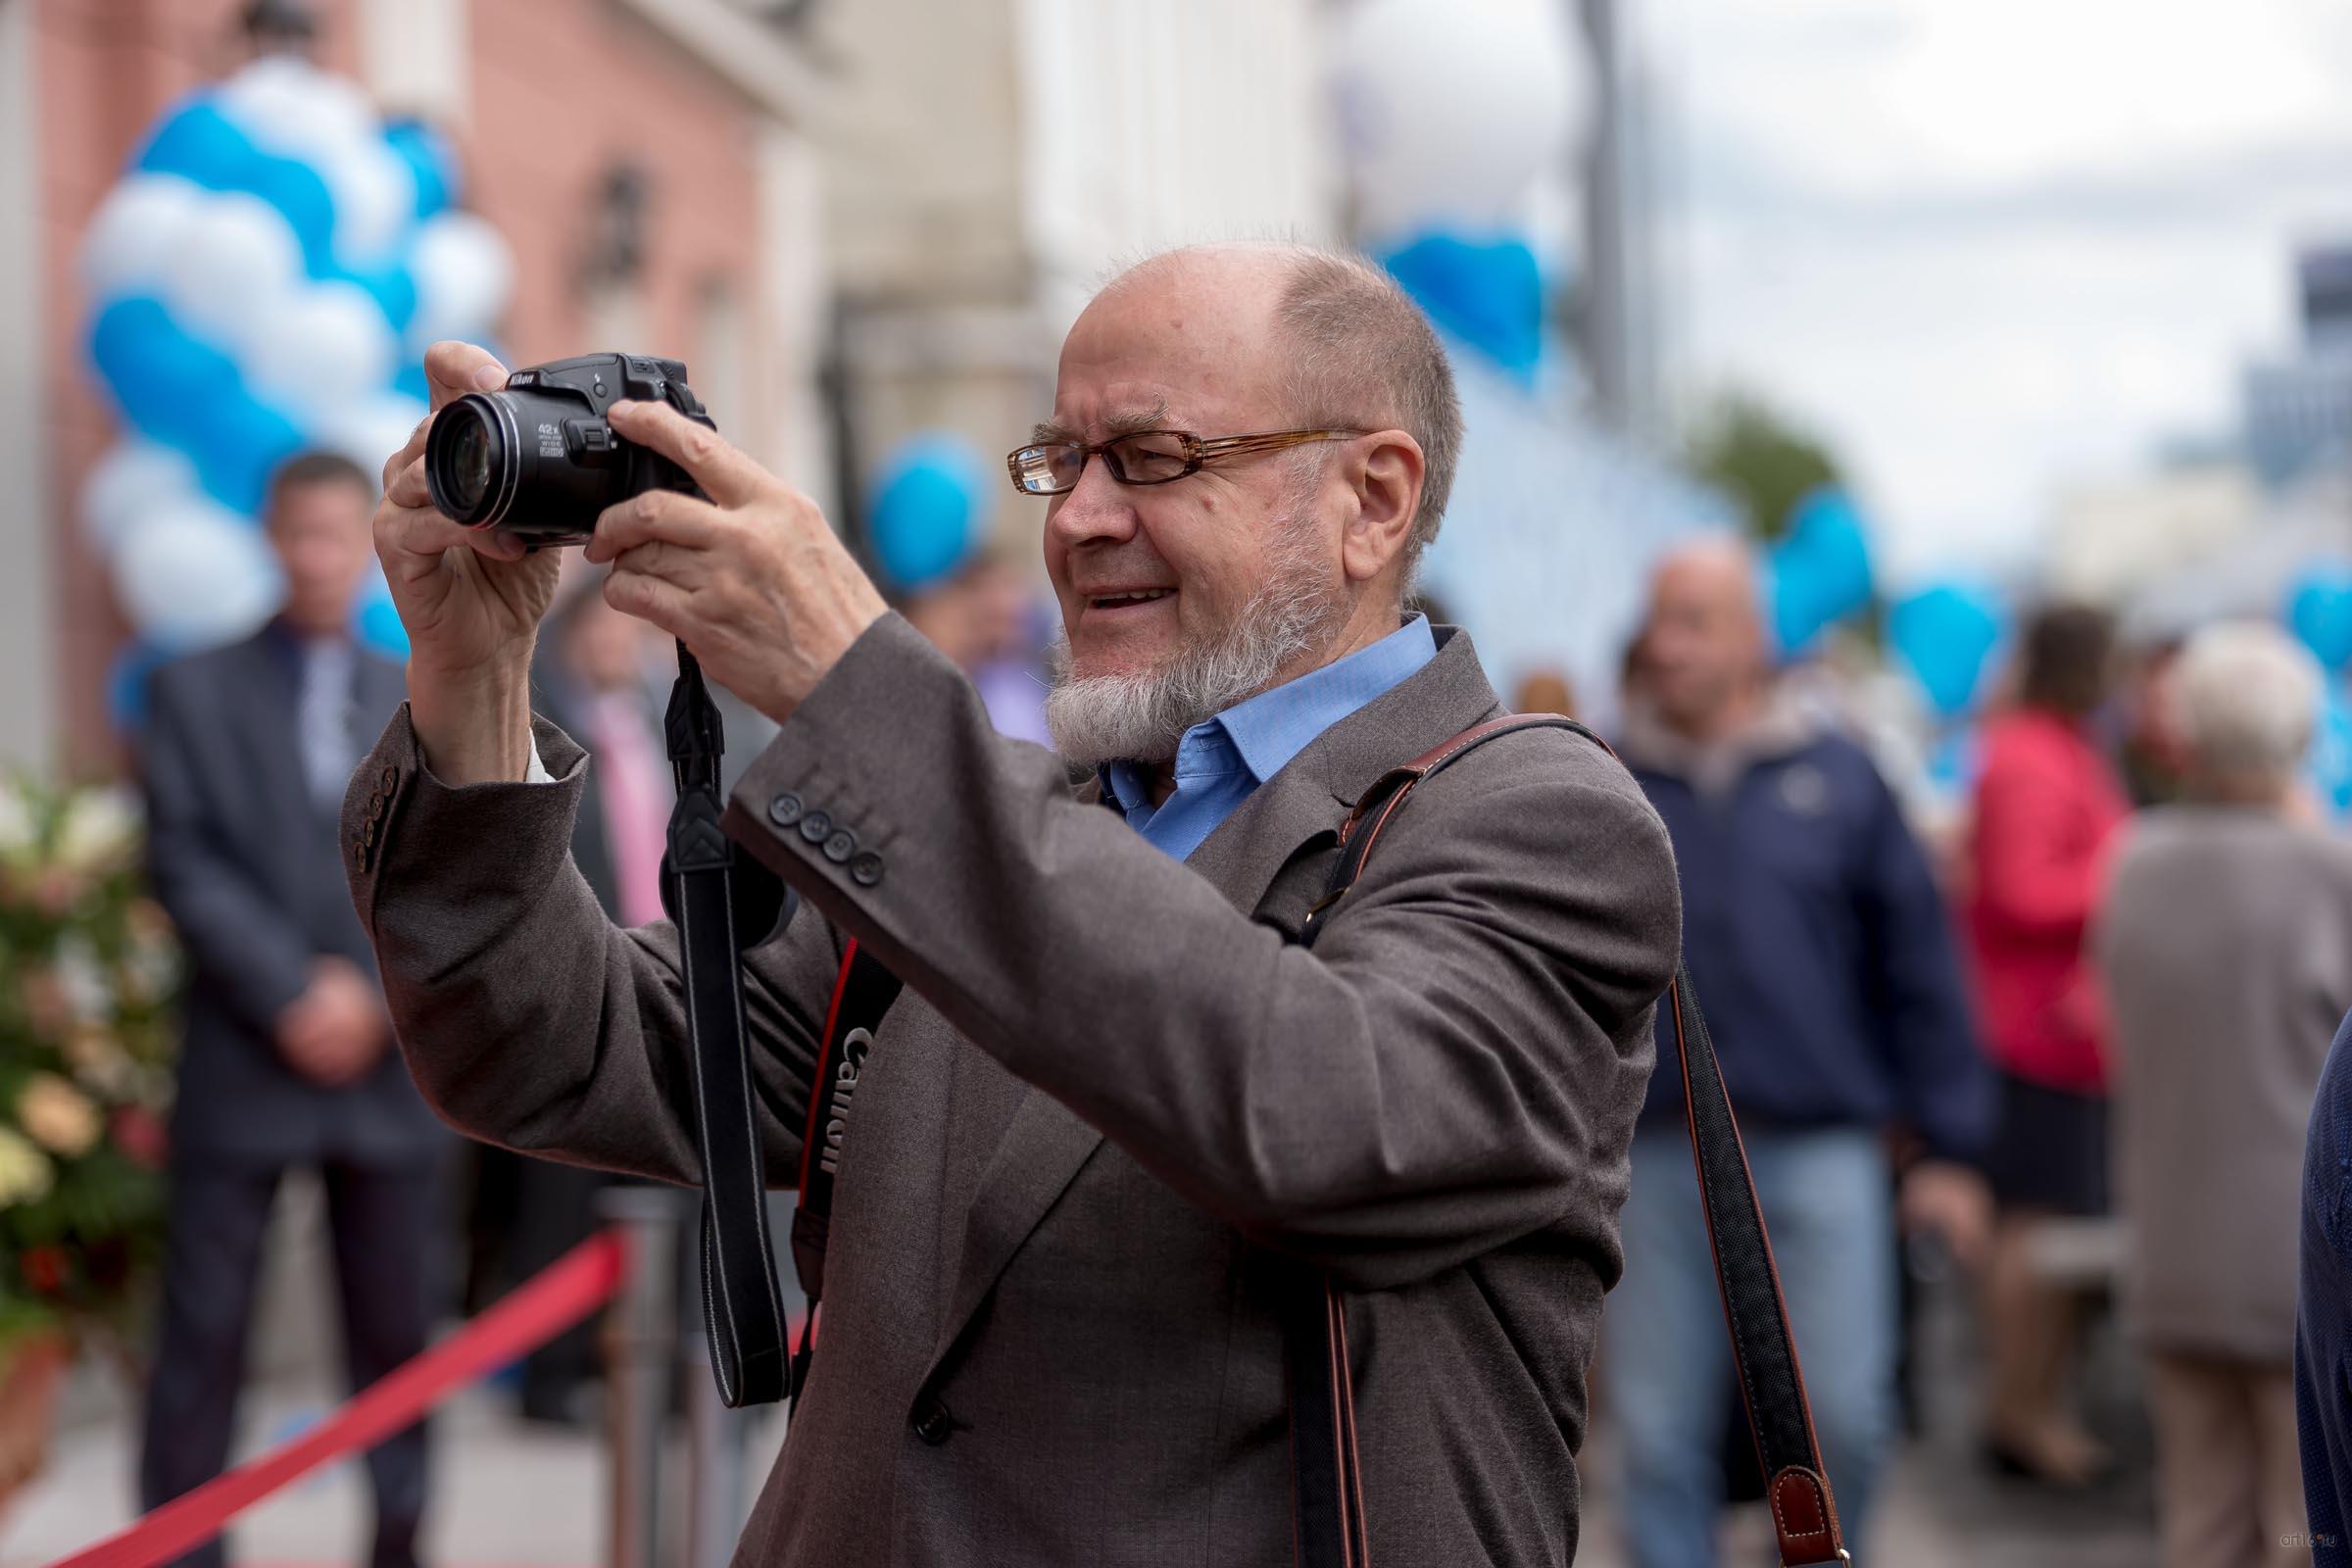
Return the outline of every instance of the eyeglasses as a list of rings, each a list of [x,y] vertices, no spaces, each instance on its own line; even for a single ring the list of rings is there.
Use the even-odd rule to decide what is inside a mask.
[[[1048,442],[1021,447],[1007,455],[1007,466],[1015,488],[1028,495],[1065,494],[1077,486],[1088,459],[1100,453],[1115,481],[1123,485],[1157,485],[1184,478],[1210,463],[1318,442],[1348,439],[1367,433],[1357,429],[1314,429],[1260,433],[1204,439],[1187,432],[1167,430],[1140,431],[1094,444],[1067,441]]]

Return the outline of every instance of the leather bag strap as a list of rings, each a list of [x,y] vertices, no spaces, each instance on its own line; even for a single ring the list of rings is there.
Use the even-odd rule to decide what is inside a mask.
[[[1743,1405],[1765,1474],[1781,1563],[1787,1568],[1850,1563],[1816,1440],[1781,1286],[1735,1115],[1686,969],[1679,963],[1667,997],[1680,1062],[1691,1144]],[[1360,1474],[1356,1461],[1344,1298],[1326,1277],[1296,1292],[1285,1312],[1285,1343],[1293,1420],[1295,1532],[1300,1568],[1368,1568]],[[1359,799],[1340,832],[1340,858],[1297,940],[1310,947],[1356,880],[1385,828],[1417,784],[1493,739],[1527,728],[1564,728],[1610,752],[1591,729],[1560,714],[1505,716],[1474,727],[1381,778]]]

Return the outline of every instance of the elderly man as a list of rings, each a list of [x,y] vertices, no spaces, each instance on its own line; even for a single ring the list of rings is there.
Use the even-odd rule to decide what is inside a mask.
[[[1621,752],[1671,831],[1684,891],[1689,964],[1738,1114],[1809,1384],[1813,1420],[1849,1539],[1862,1540],[1874,1482],[1893,1436],[1896,1227],[1886,1152],[1890,1132],[1919,1153],[1902,1185],[1908,1218],[1942,1231],[1965,1257],[1984,1240],[1986,1199],[1968,1162],[1983,1143],[1989,1106],[1949,918],[1893,796],[1859,746],[1816,722],[1771,678],[1753,559],[1743,544],[1712,539],[1685,547],[1659,565],[1640,644],[1640,699],[1630,709]],[[1723,1339],[1708,1335],[1720,1299],[1682,1120],[1680,1076],[1659,1071],[1634,1151],[1635,1187],[1624,1218],[1629,1269],[1606,1348],[1612,1409],[1624,1430],[1628,1553],[1641,1568],[1698,1568],[1715,1561],[1715,1523],[1724,1489],[1718,1452],[1736,1388]]]
[[[907,986],[874,1039],[835,1197],[824,1339],[783,1455],[746,1533],[741,1561],[762,1563],[1289,1563],[1294,1534],[1281,1312],[1308,1265],[1346,1288],[1371,1548],[1388,1563],[1566,1563],[1576,1545],[1585,1373],[1617,1251],[1628,1144],[1652,1058],[1651,1014],[1676,957],[1679,911],[1666,835],[1629,777],[1596,749],[1557,729],[1511,735],[1435,779],[1384,834],[1381,852],[1312,953],[1289,944],[1332,862],[1334,827],[1378,775],[1498,711],[1466,636],[1400,612],[1416,558],[1438,525],[1460,432],[1448,368],[1430,328],[1394,284],[1360,262],[1289,247],[1225,247],[1161,256],[1106,287],[1066,339],[1053,416],[1011,463],[1021,488],[1048,497],[1043,549],[1065,620],[1051,718],[1063,758],[995,733],[969,683],[883,603],[808,502],[711,434],[650,406],[615,409],[615,429],[683,463],[711,498],[649,495],[607,512],[588,555],[613,564],[611,602],[682,637],[712,675],[783,726],[733,795],[728,829],[813,905],[748,965],[760,1132],[773,1182],[793,1180],[814,1045],[846,938],[878,955]],[[417,439],[392,462],[378,543],[415,644],[410,704],[365,768],[349,813],[355,897],[382,955],[399,1037],[429,1099],[458,1125],[510,1146],[679,1182],[698,1178],[673,931],[613,928],[565,862],[582,753],[527,711],[527,659],[553,568],[430,512]],[[428,362],[442,399],[501,376],[479,350],[441,344]],[[1062,758],[1098,768],[1097,784],[1073,797]]]
[[[2113,1025],[2116,1191],[2134,1239],[2124,1275],[2131,1331],[2144,1353],[2160,1460],[2159,1522],[2166,1568],[2300,1560],[2306,1533],[2293,1392],[2298,1211],[2304,1134],[2333,1026],[2352,1006],[2352,848],[2297,809],[2298,776],[2317,719],[2323,675],[2310,656],[2274,625],[2242,623],[2209,626],[2191,639],[2169,676],[2172,715],[2184,746],[2186,799],[2140,818],[2116,864],[2093,940]]]

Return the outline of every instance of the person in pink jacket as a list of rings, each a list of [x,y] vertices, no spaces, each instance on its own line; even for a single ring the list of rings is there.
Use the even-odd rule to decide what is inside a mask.
[[[2115,834],[2129,812],[2128,801],[2086,722],[2108,694],[2113,659],[2113,625],[2103,612],[2061,604],[2038,612],[2023,634],[2015,709],[1989,724],[1974,803],[1967,919],[1983,1021],[2001,1082],[2000,1122],[1986,1165],[2001,1214],[1986,1282],[1991,1363],[1985,1417],[1987,1449],[2000,1466],[2072,1487],[2088,1483],[2104,1468],[2105,1454],[2066,1408],[2075,1335],[2075,1298],[2036,1275],[2032,1256],[2033,1236],[2049,1216],[2091,1216],[2106,1210],[2106,1111],[2101,1014],[2084,946]]]

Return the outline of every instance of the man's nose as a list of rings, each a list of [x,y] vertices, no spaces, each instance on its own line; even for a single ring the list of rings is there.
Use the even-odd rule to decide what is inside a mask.
[[[1049,527],[1066,547],[1092,542],[1117,542],[1133,536],[1138,524],[1131,491],[1113,478],[1104,460],[1098,454],[1087,463],[1075,487],[1064,496],[1049,517]]]

